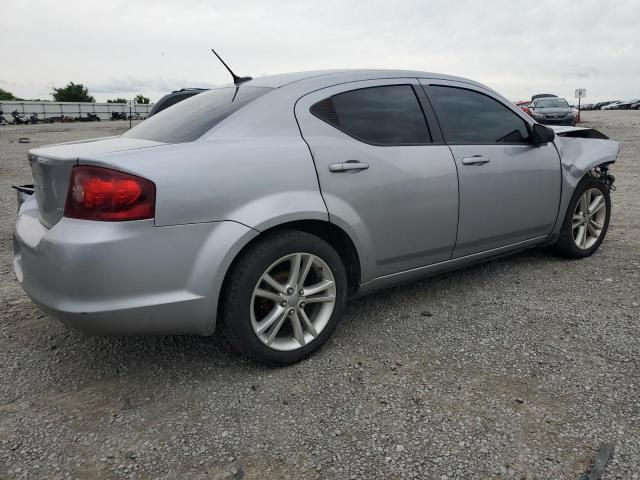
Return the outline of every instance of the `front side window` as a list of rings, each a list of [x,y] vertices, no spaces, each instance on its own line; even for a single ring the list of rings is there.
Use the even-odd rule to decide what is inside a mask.
[[[340,93],[314,104],[310,110],[312,114],[358,140],[371,144],[387,146],[396,145],[411,145],[431,143],[431,138],[423,112],[417,97],[411,85],[391,85],[366,88]]]
[[[529,143],[529,133],[526,123],[516,114],[499,102],[481,93],[461,88],[441,86],[429,86],[429,97],[443,132],[446,143],[482,144],[519,143]]]

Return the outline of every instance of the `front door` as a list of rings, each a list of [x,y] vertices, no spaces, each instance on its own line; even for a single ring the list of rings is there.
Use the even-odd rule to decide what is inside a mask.
[[[530,140],[530,129],[517,108],[506,104],[491,92],[455,82],[424,82],[428,96],[439,122],[445,141],[449,144],[458,169],[460,196],[460,216],[456,246],[452,257],[456,258],[546,236],[551,233],[558,214],[561,190],[560,158],[553,142],[535,147]]]

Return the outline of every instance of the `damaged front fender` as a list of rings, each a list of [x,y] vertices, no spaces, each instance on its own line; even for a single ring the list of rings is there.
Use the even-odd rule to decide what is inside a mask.
[[[619,143],[612,140],[596,130],[592,129],[573,127],[557,127],[554,142],[560,155],[563,174],[573,187],[591,170],[596,167],[610,164],[616,161],[619,151]]]
[[[557,235],[562,225],[565,213],[577,185],[585,175],[592,174],[602,177],[607,183],[612,184],[614,179],[608,172],[608,166],[616,161],[620,148],[618,142],[609,139],[603,134],[594,129],[575,127],[552,127],[557,135],[553,141],[561,158],[562,176],[562,193],[558,219],[552,235]]]

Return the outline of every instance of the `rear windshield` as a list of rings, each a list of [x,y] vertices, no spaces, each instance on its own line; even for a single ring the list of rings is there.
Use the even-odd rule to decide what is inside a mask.
[[[140,139],[169,143],[180,143],[193,141],[199,138],[227,117],[254,100],[272,90],[271,88],[241,86],[237,87],[225,87],[204,92],[180,102],[162,111],[142,122],[127,132],[122,136]]]

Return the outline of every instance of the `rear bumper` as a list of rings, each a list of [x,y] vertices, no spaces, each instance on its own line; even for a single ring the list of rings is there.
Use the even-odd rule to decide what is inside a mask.
[[[161,227],[155,227],[152,220],[129,222],[95,222],[64,218],[49,230],[39,222],[35,201],[30,199],[22,203],[14,229],[14,268],[17,278],[24,290],[35,303],[68,326],[91,333],[117,335],[150,334],[194,334],[207,335],[214,332],[218,297],[226,271],[236,252],[258,233],[245,226],[234,222],[218,222]]]

